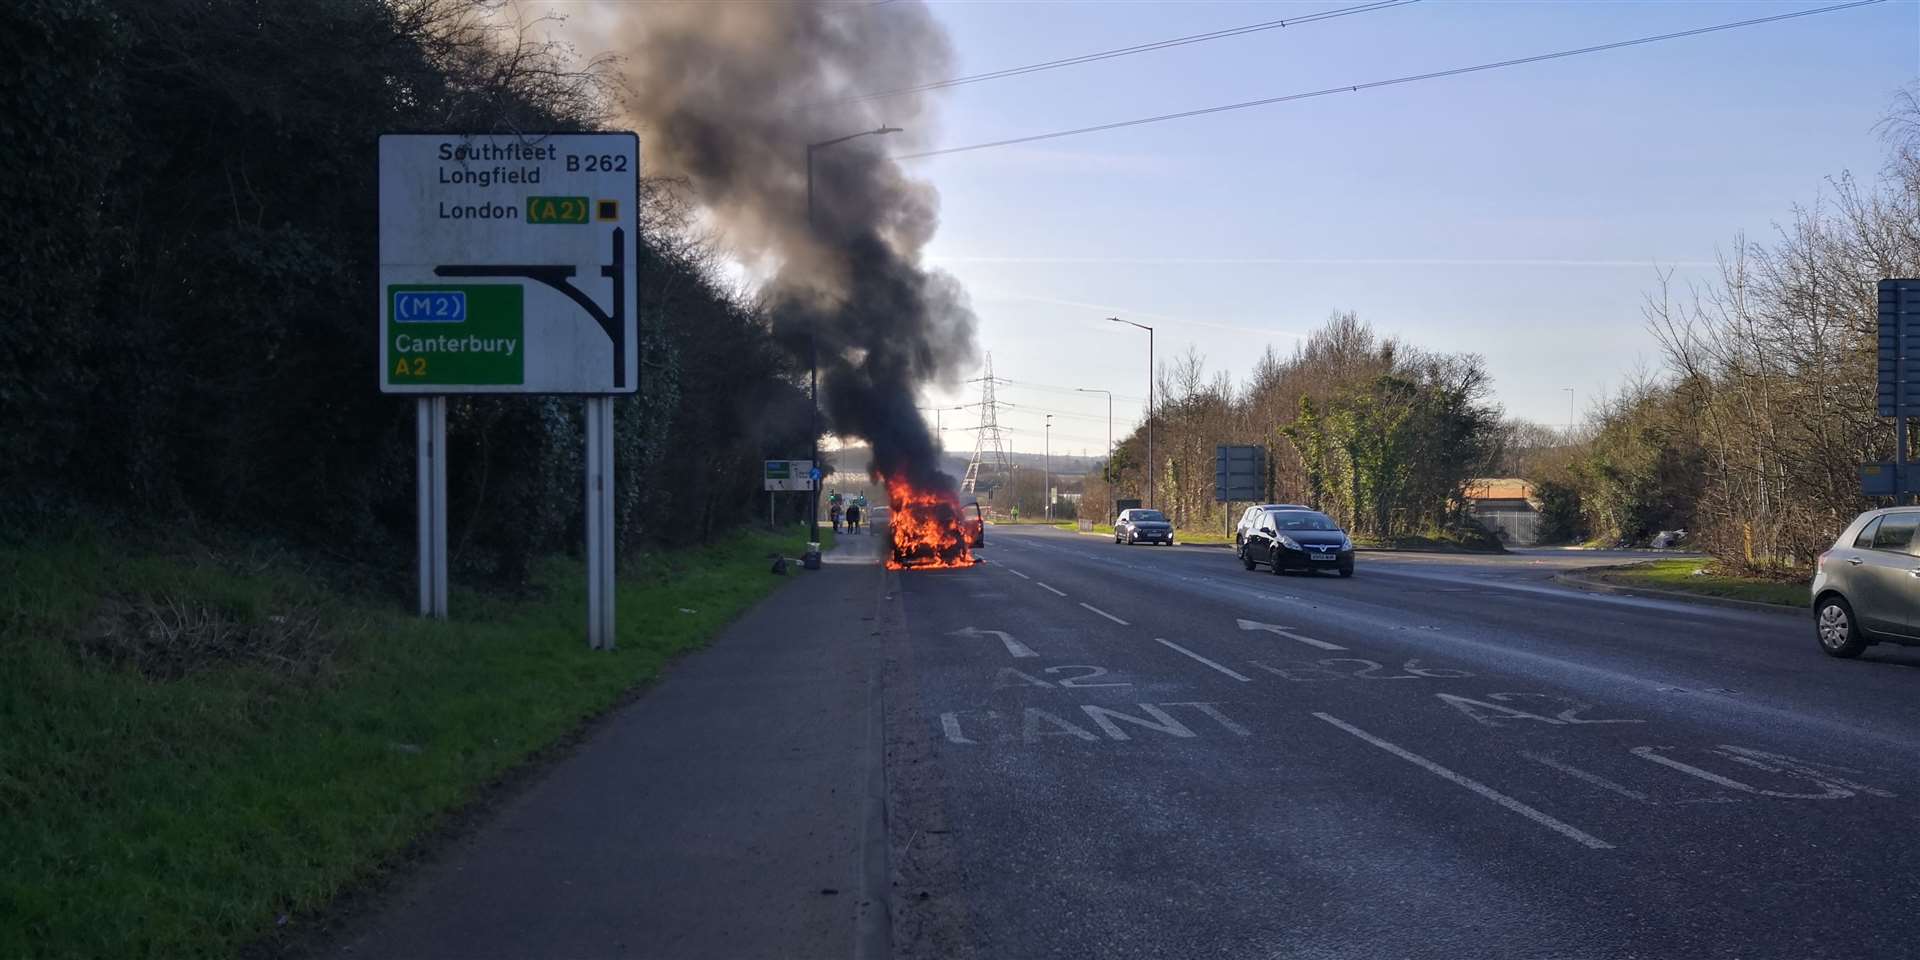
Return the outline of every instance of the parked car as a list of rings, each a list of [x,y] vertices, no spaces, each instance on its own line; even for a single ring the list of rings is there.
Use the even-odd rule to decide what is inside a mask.
[[[1281,503],[1250,505],[1237,522],[1235,532],[1235,544],[1236,550],[1245,542],[1246,534],[1258,524],[1260,519],[1269,510],[1311,510],[1305,505]]]
[[[1252,571],[1261,563],[1267,564],[1273,573],[1280,574],[1290,570],[1333,570],[1343,577],[1351,577],[1354,572],[1354,545],[1344,531],[1327,515],[1309,509],[1287,506],[1262,508],[1237,550],[1245,569]]]
[[[1170,545],[1173,541],[1174,532],[1172,523],[1158,510],[1137,508],[1122,511],[1114,521],[1115,543],[1134,544],[1144,542]]]
[[[1867,646],[1880,642],[1920,645],[1920,555],[1916,555],[1915,530],[1920,527],[1920,508],[1894,508],[1869,511],[1854,519],[1829,550],[1820,555],[1811,588],[1816,634],[1821,649],[1833,657],[1848,658],[1858,656]]]

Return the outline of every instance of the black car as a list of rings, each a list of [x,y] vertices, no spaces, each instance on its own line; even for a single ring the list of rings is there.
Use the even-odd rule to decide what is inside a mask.
[[[1263,511],[1246,534],[1238,550],[1243,565],[1249,572],[1264,562],[1276,575],[1290,570],[1314,571],[1331,570],[1345,578],[1354,574],[1354,545],[1334,521],[1322,513],[1306,509],[1270,509]]]
[[[1151,509],[1128,509],[1120,513],[1114,522],[1115,543],[1157,543],[1171,545],[1174,537],[1173,525],[1160,511]]]

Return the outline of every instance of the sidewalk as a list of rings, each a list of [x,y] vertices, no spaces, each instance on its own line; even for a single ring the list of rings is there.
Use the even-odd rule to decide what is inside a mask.
[[[887,866],[879,705],[878,566],[856,561],[863,537],[848,537],[819,572],[790,571],[793,580],[702,649],[672,667],[657,686],[608,717],[576,750],[406,879],[396,883],[385,905],[355,924],[325,955],[360,958],[634,958],[883,957],[888,953]]]

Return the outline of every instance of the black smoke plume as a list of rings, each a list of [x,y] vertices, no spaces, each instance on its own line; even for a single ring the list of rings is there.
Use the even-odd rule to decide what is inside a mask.
[[[917,387],[928,383],[950,384],[976,360],[975,317],[954,279],[921,265],[921,253],[937,228],[938,195],[930,184],[910,178],[889,155],[929,141],[933,116],[923,93],[861,100],[862,95],[908,88],[947,76],[953,59],[945,34],[922,3],[737,2],[632,4],[613,31],[628,91],[627,111],[638,129],[648,175],[683,177],[731,245],[772,276],[763,288],[778,338],[804,360],[816,341],[823,404],[834,433],[869,441],[875,470],[924,488],[953,489],[953,479],[938,470],[935,443],[916,408]],[[904,128],[903,134],[860,137],[813,151],[813,217],[806,197],[808,145],[884,126]]]

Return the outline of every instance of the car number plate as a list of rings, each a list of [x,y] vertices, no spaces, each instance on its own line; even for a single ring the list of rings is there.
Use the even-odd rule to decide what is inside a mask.
[[[1338,559],[1336,555],[1325,553],[1316,553],[1310,555],[1310,559],[1314,561],[1334,561]]]

